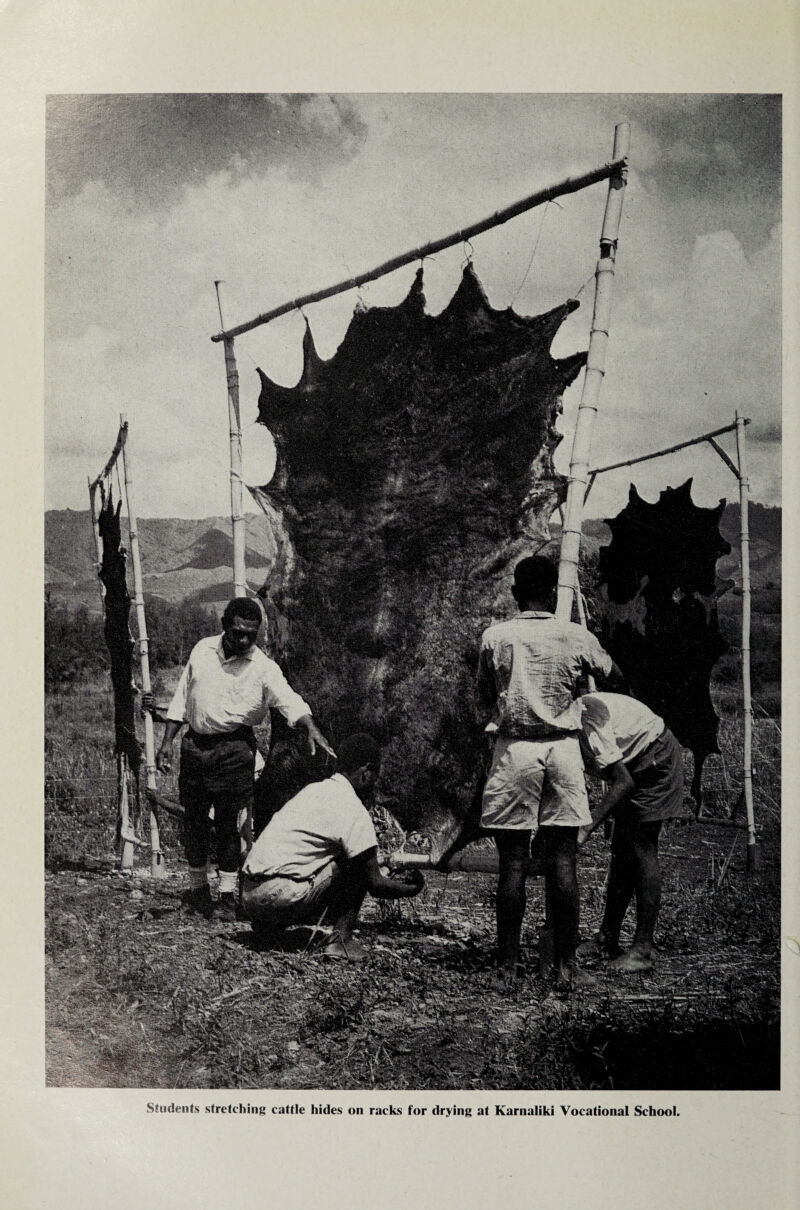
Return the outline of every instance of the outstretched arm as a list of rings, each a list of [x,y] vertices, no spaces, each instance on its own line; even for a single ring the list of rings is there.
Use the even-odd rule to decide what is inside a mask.
[[[600,825],[629,795],[634,786],[634,782],[624,763],[620,760],[602,769],[601,774],[604,780],[608,781],[606,792],[591,825],[579,829],[577,842],[579,847],[583,845],[589,837]]]
[[[385,899],[395,899],[415,896],[424,888],[425,880],[420,870],[405,871],[402,879],[388,878],[382,874],[377,860],[377,849],[371,848],[353,859],[353,865],[361,877],[366,888],[373,897]]]

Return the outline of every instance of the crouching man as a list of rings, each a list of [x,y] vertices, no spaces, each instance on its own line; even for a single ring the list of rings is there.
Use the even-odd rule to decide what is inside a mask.
[[[355,733],[338,746],[338,772],[323,781],[311,783],[289,800],[274,816],[254,844],[241,870],[241,906],[257,934],[266,938],[276,936],[289,925],[326,923],[332,926],[332,935],[322,954],[332,958],[358,960],[364,957],[364,949],[352,934],[366,893],[388,899],[416,896],[424,885],[424,877],[416,870],[400,881],[382,876],[377,859],[377,839],[374,826],[362,800],[369,800],[380,772],[381,749],[370,735]]]
[[[610,968],[621,973],[639,973],[651,970],[654,933],[661,900],[661,876],[658,858],[658,842],[662,821],[681,816],[684,793],[683,765],[680,745],[662,719],[640,701],[622,694],[599,692],[584,695],[580,700],[583,710],[580,740],[587,771],[599,774],[607,783],[607,791],[590,827],[582,828],[577,838],[580,846],[604,819],[613,815],[614,821],[610,868],[604,913],[599,932],[577,950],[582,958],[605,955],[611,958]],[[624,953],[620,947],[620,932],[628,907],[635,897],[636,927],[632,946]]]

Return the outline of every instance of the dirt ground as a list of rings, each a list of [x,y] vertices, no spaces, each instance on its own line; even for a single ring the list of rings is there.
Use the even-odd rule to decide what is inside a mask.
[[[419,899],[386,905],[368,900],[360,933],[370,953],[363,965],[339,965],[316,954],[307,928],[291,931],[283,949],[259,949],[247,923],[209,923],[180,911],[180,897],[187,880],[176,856],[167,879],[154,883],[145,872],[128,879],[114,870],[112,858],[90,858],[46,874],[47,1081],[49,1085],[170,1088],[475,1089],[771,1089],[779,1084],[779,992],[776,851],[761,851],[768,868],[756,885],[744,879],[744,833],[698,825],[671,828],[662,847],[665,889],[656,968],[650,975],[614,976],[600,966],[597,989],[560,998],[537,978],[536,934],[542,911],[542,883],[531,879],[525,938],[528,969],[519,987],[504,995],[492,987],[493,876],[433,873]],[[597,924],[609,851],[597,836],[581,859],[584,934]]]

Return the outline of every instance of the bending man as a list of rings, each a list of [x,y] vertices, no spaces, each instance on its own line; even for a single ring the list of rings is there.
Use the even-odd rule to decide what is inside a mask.
[[[269,708],[278,708],[290,725],[303,729],[311,756],[318,745],[333,757],[334,753],[314,722],[308,704],[291,688],[279,667],[256,646],[262,619],[260,607],[250,598],[235,598],[227,605],[222,618],[223,634],[202,639],[194,646],[166,714],[165,732],[155,761],[162,774],[170,770],[173,741],[185,722],[189,725],[181,744],[179,795],[184,810],[185,850],[189,868],[190,887],[186,906],[210,919],[216,910],[220,919],[230,922],[236,918],[236,893],[240,851],[238,820],[241,811],[247,812],[247,840],[251,839],[256,744],[252,728],[264,719]],[[218,905],[212,901],[207,874],[210,839],[209,809],[214,806],[220,893]],[[152,709],[152,694],[142,705]]]
[[[253,922],[254,931],[266,939],[279,935],[288,925],[319,923],[323,915],[333,928],[332,936],[323,953],[329,957],[357,960],[365,955],[353,932],[365,894],[391,899],[414,896],[424,887],[424,879],[419,871],[413,871],[402,881],[385,878],[378,867],[376,832],[362,800],[370,798],[380,771],[380,748],[371,735],[355,734],[339,744],[338,772],[326,780],[310,784],[296,794],[272,818],[251,849],[242,869],[242,909]]]
[[[612,956],[611,968],[623,973],[651,970],[654,932],[661,901],[661,877],[658,859],[658,840],[662,821],[681,815],[684,796],[682,749],[662,718],[636,699],[620,694],[600,692],[584,695],[581,739],[587,770],[596,772],[610,784],[591,827],[579,834],[579,844],[612,812],[614,820],[610,871],[603,920],[594,938],[579,948],[581,956]],[[634,894],[636,902],[636,930],[632,946],[624,954],[619,945],[622,922]]]
[[[482,636],[477,688],[482,704],[493,711],[489,728],[496,733],[492,762],[483,794],[481,827],[493,834],[498,848],[500,869],[496,906],[500,976],[505,983],[515,976],[518,966],[521,928],[525,909],[525,878],[532,834],[541,826],[545,843],[545,889],[554,938],[557,979],[563,985],[593,983],[592,977],[576,969],[575,952],[578,941],[579,905],[576,865],[577,830],[591,821],[578,736],[582,710],[576,698],[578,681],[584,674],[609,675],[615,666],[592,633],[576,624],[555,619],[553,612],[558,566],[544,556],[524,558],[515,568],[512,592],[520,611],[516,617],[490,626]]]

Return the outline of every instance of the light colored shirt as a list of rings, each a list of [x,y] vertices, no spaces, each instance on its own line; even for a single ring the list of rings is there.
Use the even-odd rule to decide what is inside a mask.
[[[243,866],[243,874],[252,876],[280,874],[297,879],[311,878],[337,858],[352,858],[378,845],[375,829],[369,814],[346,777],[338,773],[327,779],[306,786],[277,812],[256,841]]]
[[[590,631],[575,623],[558,620],[549,612],[524,611],[511,619],[491,625],[483,632],[478,672],[478,691],[483,701],[493,706],[491,728],[510,738],[533,738],[557,731],[577,731],[581,724],[581,708],[576,699],[577,681],[584,674],[608,676],[613,661]]]
[[[580,740],[584,758],[590,767],[605,768],[621,760],[626,764],[632,762],[664,733],[665,721],[641,702],[627,695],[602,692],[583,695],[580,699],[582,714]]]
[[[245,654],[226,658],[222,644],[223,635],[201,639],[192,650],[166,714],[167,719],[178,723],[187,722],[193,731],[203,735],[230,732],[244,725],[253,726],[263,721],[269,708],[277,708],[291,725],[312,712],[307,703],[291,688],[278,665],[255,646]]]

